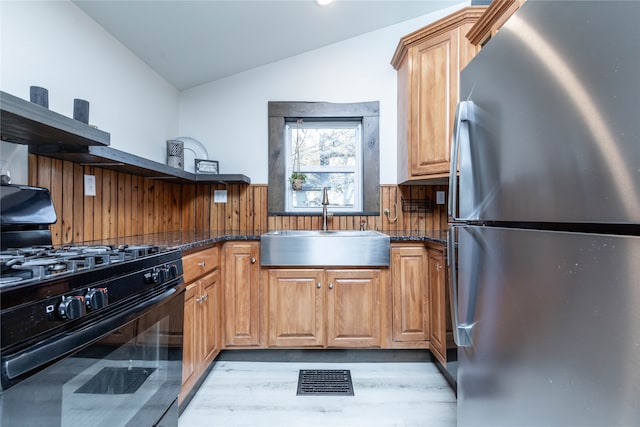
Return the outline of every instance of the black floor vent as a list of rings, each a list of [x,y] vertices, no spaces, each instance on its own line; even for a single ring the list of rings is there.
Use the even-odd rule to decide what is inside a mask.
[[[133,394],[157,368],[130,367],[126,368],[105,367],[96,374],[82,386],[75,391],[74,393],[115,395],[122,394]]]
[[[351,374],[349,370],[300,370],[298,384],[297,395],[322,395],[327,396],[331,395],[336,396],[354,396]]]

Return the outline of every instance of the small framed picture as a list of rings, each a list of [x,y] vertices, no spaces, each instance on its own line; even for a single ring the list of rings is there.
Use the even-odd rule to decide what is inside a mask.
[[[219,174],[219,161],[200,159],[195,159],[195,174]]]

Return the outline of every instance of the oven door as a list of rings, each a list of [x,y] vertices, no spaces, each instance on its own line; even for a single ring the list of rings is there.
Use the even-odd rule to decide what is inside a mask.
[[[107,315],[98,322],[80,329],[65,333],[13,355],[2,356],[3,377],[13,378],[14,384],[0,395],[0,426],[8,426],[114,427],[121,426],[177,426],[176,398],[181,385],[184,285],[180,283],[169,286],[158,295],[139,300]],[[42,365],[44,359],[51,360]]]

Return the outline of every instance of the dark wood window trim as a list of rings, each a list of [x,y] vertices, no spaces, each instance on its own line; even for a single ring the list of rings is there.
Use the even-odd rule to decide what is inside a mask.
[[[268,215],[300,215],[292,213],[285,212],[285,179],[286,159],[284,158],[285,122],[289,120],[314,118],[319,119],[354,118],[362,119],[363,143],[363,212],[349,212],[344,215],[379,215],[379,173],[380,169],[379,146],[379,101],[351,103],[303,102],[268,102],[269,152],[268,165],[269,169],[268,186]]]

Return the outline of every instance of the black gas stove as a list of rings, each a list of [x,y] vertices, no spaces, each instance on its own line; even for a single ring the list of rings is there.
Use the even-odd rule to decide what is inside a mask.
[[[57,248],[49,246],[35,246],[26,248],[6,250],[0,254],[2,269],[0,280],[0,322],[2,349],[16,345],[28,346],[30,341],[39,340],[60,330],[71,328],[75,324],[104,316],[129,299],[135,299],[143,295],[162,291],[167,283],[182,277],[181,251],[163,249],[156,246],[68,246]]]
[[[111,426],[148,425],[177,425],[177,395],[181,385],[184,299],[185,289],[180,251],[153,245],[75,245],[53,246],[49,226],[57,220],[52,199],[47,189],[27,186],[1,185],[0,202],[0,425],[85,425],[87,419],[99,419]],[[137,384],[122,390],[121,384]]]
[[[69,245],[54,247],[51,243],[51,234],[49,227],[57,218],[49,191],[43,188],[17,185],[1,185],[0,212],[2,247],[0,254],[0,313],[1,345],[4,352],[13,345],[27,345],[32,341],[73,326],[73,321],[90,319],[100,314],[105,315],[118,305],[129,299],[153,292],[167,282],[180,278],[182,274],[181,253],[153,245]]]

